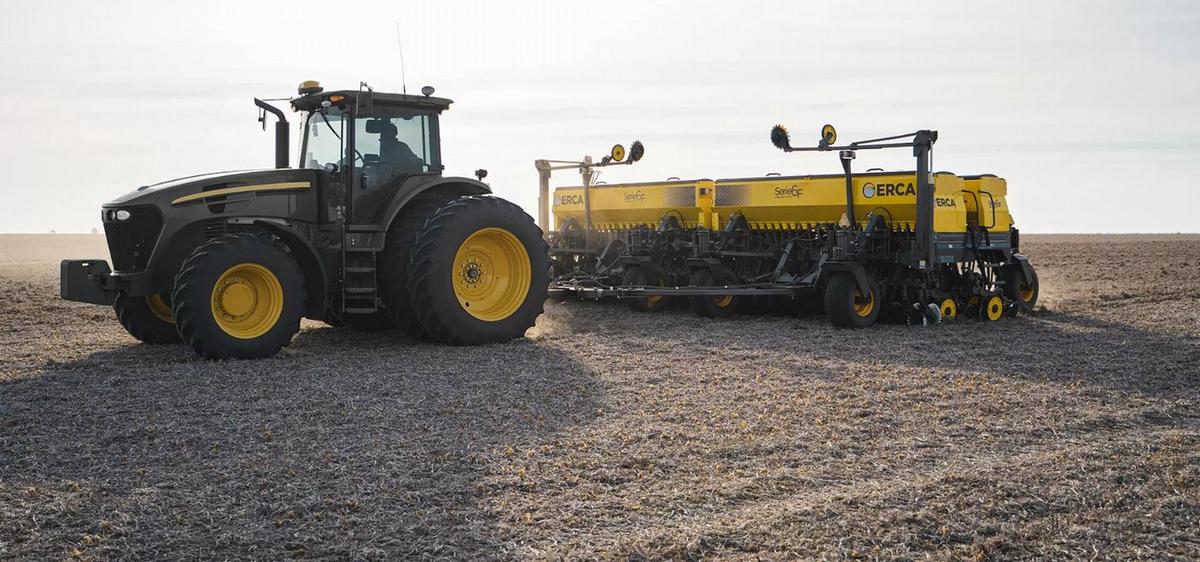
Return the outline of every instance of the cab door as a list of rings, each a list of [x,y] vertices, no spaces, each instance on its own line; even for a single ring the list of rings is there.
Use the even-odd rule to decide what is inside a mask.
[[[441,165],[436,133],[436,114],[409,109],[381,107],[377,102],[370,113],[357,117],[351,135],[355,149],[353,156],[353,188],[351,192],[352,221],[356,224],[376,224],[400,185],[410,178],[423,175],[440,176]]]

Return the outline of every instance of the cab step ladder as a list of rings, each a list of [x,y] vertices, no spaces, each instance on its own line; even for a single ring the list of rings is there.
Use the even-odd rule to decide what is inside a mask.
[[[362,315],[376,313],[380,308],[377,279],[377,255],[382,249],[386,232],[377,225],[366,225],[346,224],[344,235],[342,273],[342,312],[346,314]]]

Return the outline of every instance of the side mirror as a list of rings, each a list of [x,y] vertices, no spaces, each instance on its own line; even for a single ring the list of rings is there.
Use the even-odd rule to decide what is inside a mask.
[[[640,161],[644,155],[644,145],[639,141],[635,141],[632,143],[629,156],[631,161],[634,162]]]
[[[786,128],[781,125],[775,125],[771,130],[770,136],[772,144],[776,147],[782,150],[787,150],[791,148],[789,134]]]

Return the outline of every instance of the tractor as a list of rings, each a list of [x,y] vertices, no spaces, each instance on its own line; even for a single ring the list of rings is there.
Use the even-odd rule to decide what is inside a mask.
[[[283,110],[256,98],[264,129],[270,113],[275,117],[275,168],[197,175],[140,187],[101,206],[101,217],[113,265],[101,259],[65,260],[61,263],[61,295],[63,299],[112,306],[120,323],[133,337],[147,344],[186,343],[202,357],[213,359],[246,359],[272,356],[293,339],[302,317],[362,330],[399,329],[418,339],[455,345],[487,344],[522,337],[542,312],[548,285],[547,246],[534,220],[517,205],[491,195],[482,168],[471,178],[443,176],[439,118],[452,104],[427,86],[417,95],[374,92],[364,84],[357,90],[325,91],[316,81],[305,81],[289,104],[303,119],[299,165],[289,166],[289,124]]]

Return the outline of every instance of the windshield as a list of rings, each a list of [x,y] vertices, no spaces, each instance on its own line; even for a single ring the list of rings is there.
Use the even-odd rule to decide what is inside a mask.
[[[437,149],[431,143],[431,118],[428,114],[391,111],[386,116],[362,117],[355,119],[356,166],[367,168],[379,167],[387,175],[428,173],[438,165]],[[339,168],[344,165],[343,152],[345,133],[345,120],[341,114],[325,114],[316,111],[310,115],[306,127],[303,160],[303,168],[320,169],[329,164],[336,164]]]
[[[342,163],[342,138],[344,138],[344,129],[342,116],[337,114],[327,115],[315,112],[310,115],[306,126],[304,152],[302,159],[302,167],[310,169],[322,169],[328,164],[333,164],[340,167]]]

